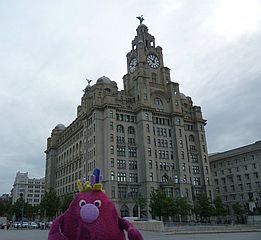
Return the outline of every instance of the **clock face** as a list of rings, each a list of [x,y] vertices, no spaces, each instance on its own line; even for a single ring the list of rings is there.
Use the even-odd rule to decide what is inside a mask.
[[[160,66],[160,62],[157,56],[153,54],[149,54],[147,57],[147,62],[151,68],[156,69]]]
[[[136,67],[138,62],[136,58],[133,58],[130,62],[129,66],[129,70],[132,74],[136,69]]]

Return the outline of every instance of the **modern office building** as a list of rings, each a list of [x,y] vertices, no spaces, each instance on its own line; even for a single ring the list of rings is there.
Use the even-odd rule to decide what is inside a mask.
[[[258,141],[253,144],[248,145],[220,153],[214,154],[209,156],[211,171],[213,180],[214,192],[215,196],[220,196],[223,202],[230,205],[236,202],[240,202],[242,206],[248,207],[251,212],[257,206],[261,207],[261,141]]]
[[[132,43],[131,49],[127,54],[127,73],[123,77],[124,89],[119,91],[116,82],[104,76],[100,78],[91,86],[89,82],[84,91],[80,105],[77,109],[77,118],[67,127],[60,123],[52,130],[51,137],[47,138],[46,163],[46,183],[47,189],[53,187],[60,196],[67,193],[77,191],[76,182],[78,178],[89,177],[95,167],[100,168],[103,175],[103,184],[107,193],[123,216],[137,216],[137,206],[139,198],[146,199],[147,204],[146,211],[149,216],[149,209],[148,205],[151,191],[160,188],[169,195],[187,197],[192,204],[195,196],[205,192],[212,199],[213,193],[211,183],[205,129],[206,121],[202,116],[201,107],[193,105],[192,99],[180,92],[178,83],[171,81],[170,69],[164,65],[162,48],[156,45],[155,38],[148,31],[148,27],[141,23],[137,29],[137,33]]]
[[[24,173],[21,173],[20,171],[16,173],[16,177],[14,183],[12,191],[11,189],[12,200],[12,204],[14,204],[17,200],[17,199],[22,197],[23,198],[25,202],[27,202],[32,205],[39,205],[44,194],[45,188],[45,178],[35,179],[37,178],[30,179],[28,176],[28,172]]]

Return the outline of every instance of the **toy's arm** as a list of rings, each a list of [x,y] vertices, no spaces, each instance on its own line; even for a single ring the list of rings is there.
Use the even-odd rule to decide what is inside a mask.
[[[63,222],[63,215],[62,215],[58,217],[53,221],[53,222],[51,226],[51,228],[48,235],[48,240],[67,240],[69,239],[65,236],[63,234],[61,231],[61,226]]]
[[[118,219],[120,229],[122,230],[126,230],[127,231],[129,240],[144,240],[142,236],[138,230],[129,222],[125,219],[119,217],[119,221]]]

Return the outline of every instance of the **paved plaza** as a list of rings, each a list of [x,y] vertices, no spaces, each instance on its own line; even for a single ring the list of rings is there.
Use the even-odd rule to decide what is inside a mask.
[[[157,232],[141,231],[143,236],[145,240],[202,240],[261,240],[261,232],[251,232],[231,233],[216,233],[194,234],[173,234],[164,232],[164,233]],[[48,230],[0,230],[0,240],[47,240]]]

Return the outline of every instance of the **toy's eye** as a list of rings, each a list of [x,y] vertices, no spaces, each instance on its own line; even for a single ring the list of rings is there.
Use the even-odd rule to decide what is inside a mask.
[[[94,204],[96,207],[100,207],[101,205],[101,201],[100,200],[96,200],[95,199]]]
[[[85,205],[86,203],[86,201],[84,200],[80,200],[79,205],[81,207]]]

